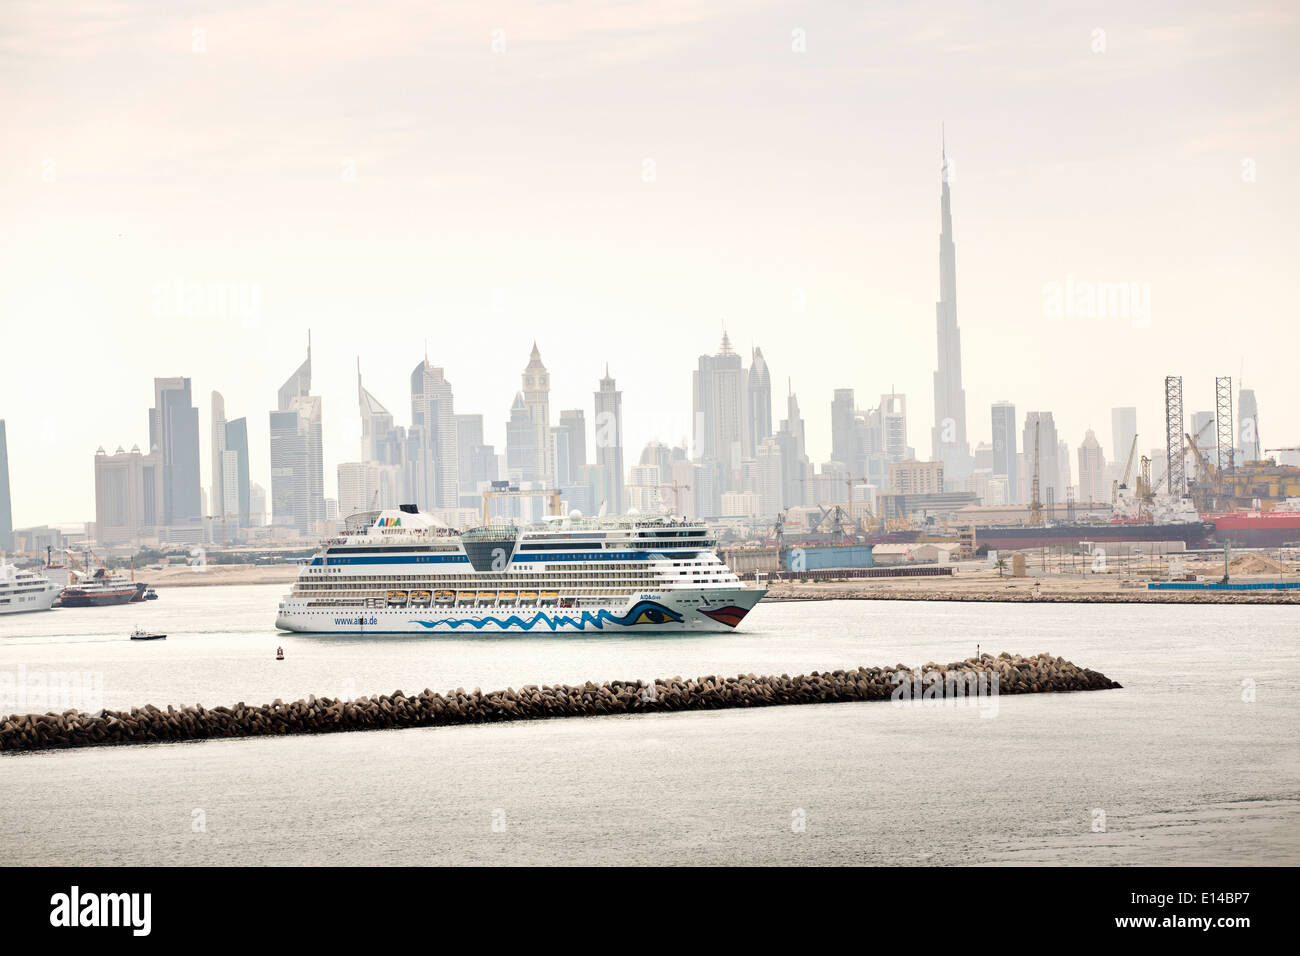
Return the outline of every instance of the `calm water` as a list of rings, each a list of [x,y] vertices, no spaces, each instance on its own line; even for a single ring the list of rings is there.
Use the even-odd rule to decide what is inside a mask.
[[[1300,613],[1294,607],[1006,605],[868,602],[763,603],[735,634],[661,637],[306,637],[277,634],[270,623],[283,586],[170,589],[149,605],[0,617],[0,674],[88,672],[101,675],[104,706],[231,703],[378,693],[680,675],[801,672],[851,666],[954,660],[983,650],[1058,654],[1123,682],[1122,691],[1001,698],[996,711],[864,703],[128,747],[0,756],[0,864],[829,863],[1300,864]],[[137,624],[169,633],[166,642],[129,642],[125,636]],[[1243,701],[1243,681],[1253,682],[1254,702]]]

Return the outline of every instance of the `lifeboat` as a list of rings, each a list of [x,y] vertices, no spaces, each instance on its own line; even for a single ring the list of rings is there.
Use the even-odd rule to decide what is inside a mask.
[[[411,592],[411,604],[415,606],[426,607],[430,604],[432,596],[429,591],[420,590]]]
[[[519,597],[521,601],[535,601],[538,597],[538,593],[534,591],[519,591]]]
[[[543,591],[539,593],[542,601],[553,601],[558,599],[559,595],[557,591]]]
[[[456,601],[473,601],[476,596],[476,592],[470,591],[460,591],[456,593]]]
[[[456,596],[455,592],[450,590],[437,590],[434,595],[436,603],[446,603],[454,601]]]
[[[397,590],[387,592],[387,601],[390,606],[401,606],[406,604],[408,595],[406,591]]]
[[[503,603],[516,601],[518,596],[516,591],[501,591],[499,594],[499,601]]]

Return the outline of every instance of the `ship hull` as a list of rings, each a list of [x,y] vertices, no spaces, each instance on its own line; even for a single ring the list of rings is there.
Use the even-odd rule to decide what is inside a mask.
[[[59,588],[54,585],[44,591],[30,593],[9,595],[9,601],[0,602],[0,615],[8,614],[50,610],[59,595]]]
[[[306,599],[291,597],[282,602],[275,624],[281,630],[304,633],[365,635],[416,634],[435,637],[474,634],[623,634],[731,632],[766,593],[765,589],[740,587],[646,592],[626,604],[580,608],[499,606],[495,607],[353,608],[310,606]]]
[[[1258,514],[1252,513],[1215,515],[1208,516],[1215,526],[1214,537],[1217,542],[1245,548],[1266,548],[1300,544],[1300,513],[1263,512]]]
[[[998,527],[976,528],[976,544],[986,544],[991,550],[1010,550],[1052,547],[1075,547],[1081,542],[1131,542],[1135,543],[1182,541],[1189,548],[1202,547],[1208,542],[1216,527],[1211,522],[1186,522],[1164,525],[1144,524],[1069,525],[1049,527]]]
[[[136,585],[132,587],[99,592],[71,588],[64,591],[60,600],[61,606],[65,608],[78,608],[111,606],[129,603],[140,599],[144,589],[144,585]]]

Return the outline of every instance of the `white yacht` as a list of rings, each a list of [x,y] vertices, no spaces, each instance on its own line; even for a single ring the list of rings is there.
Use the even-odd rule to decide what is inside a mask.
[[[21,569],[0,559],[0,614],[49,610],[62,590],[60,586],[32,570]]]
[[[322,633],[594,633],[731,631],[767,592],[764,588],[745,586],[714,552],[715,541],[704,523],[638,515],[612,518],[555,517],[533,526],[489,525],[460,533],[442,526],[430,516],[408,505],[353,517],[348,524],[357,529],[331,540],[303,567],[291,593],[279,605],[276,626],[287,631]]]

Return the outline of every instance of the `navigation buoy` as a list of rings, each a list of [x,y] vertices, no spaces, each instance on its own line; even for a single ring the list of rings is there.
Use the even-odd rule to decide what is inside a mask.
[[[278,660],[284,660],[284,652],[282,647],[277,647],[276,658]]]

